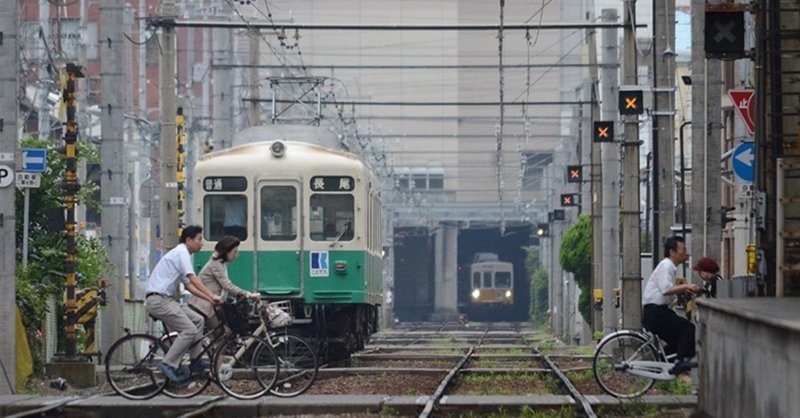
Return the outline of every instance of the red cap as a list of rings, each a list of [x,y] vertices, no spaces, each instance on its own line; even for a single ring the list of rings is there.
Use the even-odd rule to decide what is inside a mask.
[[[708,257],[703,257],[693,266],[693,270],[706,272],[713,273],[717,273],[720,269],[717,263],[712,259]]]

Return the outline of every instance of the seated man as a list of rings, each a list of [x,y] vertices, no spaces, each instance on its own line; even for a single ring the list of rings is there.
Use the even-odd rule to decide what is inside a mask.
[[[664,253],[665,257],[656,267],[645,285],[642,298],[643,310],[642,325],[667,343],[665,349],[666,355],[677,354],[676,363],[670,373],[677,374],[688,371],[694,365],[688,361],[695,356],[695,326],[689,321],[680,317],[670,308],[670,304],[676,299],[676,295],[687,293],[697,294],[700,290],[695,284],[676,284],[677,267],[688,259],[684,238],[677,236],[672,236],[664,242]]]
[[[165,254],[155,266],[146,283],[145,307],[148,314],[162,321],[169,330],[178,332],[178,336],[157,367],[172,383],[179,383],[187,379],[190,373],[198,374],[208,367],[199,357],[202,352],[202,344],[192,345],[203,336],[204,318],[175,299],[179,283],[183,283],[192,294],[213,304],[221,303],[220,297],[211,293],[194,273],[190,255],[200,250],[203,245],[202,226],[189,225],[183,231],[180,238],[180,244]],[[189,370],[178,369],[181,358],[191,347]]]

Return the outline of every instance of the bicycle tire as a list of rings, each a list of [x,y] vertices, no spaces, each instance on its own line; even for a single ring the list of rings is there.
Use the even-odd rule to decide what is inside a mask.
[[[134,400],[142,400],[149,399],[159,394],[167,384],[167,379],[156,367],[162,360],[166,350],[162,343],[156,338],[148,334],[129,334],[116,341],[111,347],[105,357],[105,367],[106,379],[114,391],[123,397]]]
[[[624,364],[629,361],[658,361],[658,356],[656,351],[650,343],[641,335],[626,332],[616,334],[602,343],[597,349],[594,355],[592,368],[595,379],[600,387],[609,395],[619,398],[634,398],[640,396],[649,390],[654,385],[655,379],[631,374],[624,369]]]
[[[224,341],[215,353],[213,365],[217,383],[223,391],[235,398],[244,400],[255,399],[268,393],[277,380],[279,372],[279,364],[274,351],[267,340],[251,334],[252,335],[234,335]]]
[[[170,397],[180,399],[190,398],[196,396],[204,391],[208,387],[211,382],[213,374],[213,370],[208,370],[200,374],[191,377],[189,381],[183,384],[171,385],[166,385],[164,389],[164,394]],[[177,337],[177,332],[172,332],[161,336],[160,340],[167,350],[171,347],[172,343]],[[205,360],[208,365],[212,364],[208,350],[204,349],[199,358]],[[190,362],[189,354],[185,353],[180,363],[188,366]]]
[[[318,371],[318,360],[315,352],[310,344],[303,338],[291,333],[270,335],[269,339],[272,344],[280,366],[277,380],[274,386],[270,389],[270,393],[278,397],[295,397],[305,392],[314,384]]]

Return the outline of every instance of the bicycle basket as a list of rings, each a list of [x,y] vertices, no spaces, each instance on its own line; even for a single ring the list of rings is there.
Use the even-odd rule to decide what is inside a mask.
[[[231,331],[237,334],[244,334],[250,332],[250,329],[248,317],[248,310],[249,306],[245,303],[226,303],[218,306],[217,313],[219,320],[231,329]]]
[[[273,302],[262,307],[262,319],[264,319],[271,328],[277,328],[289,326],[293,321],[291,313],[291,306],[290,301],[287,300],[283,301]]]

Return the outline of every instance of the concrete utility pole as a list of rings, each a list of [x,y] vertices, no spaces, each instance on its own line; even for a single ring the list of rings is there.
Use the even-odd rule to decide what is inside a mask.
[[[602,321],[604,335],[612,332],[619,326],[619,309],[615,305],[615,294],[614,289],[619,287],[620,267],[619,216],[620,176],[620,152],[619,143],[615,137],[614,142],[606,143],[602,145],[602,204],[602,232],[603,242],[601,246],[603,278],[602,286],[603,292]],[[610,65],[604,65],[600,71],[602,90],[602,121],[617,121],[619,117],[616,107],[619,81],[619,69]],[[608,64],[619,62],[619,51],[618,30],[614,28],[602,29],[602,49],[601,62]],[[604,23],[616,22],[618,18],[617,9],[603,9],[602,18]]]
[[[640,149],[638,115],[623,116],[624,127],[623,146],[623,187],[621,215],[622,227],[622,302],[623,328],[630,329],[640,329],[642,312],[641,295],[640,234],[639,147]],[[635,0],[625,0],[624,4],[623,77],[623,86],[633,86],[637,84],[637,51],[635,41]]]
[[[123,101],[123,90],[125,83],[122,65],[124,44],[123,31],[124,4],[122,0],[109,0],[100,5],[102,28],[100,47],[101,63],[101,83],[102,97],[100,118],[102,139],[101,143],[102,173],[100,180],[102,211],[102,240],[107,246],[111,268],[107,293],[107,301],[112,308],[104,311],[101,347],[104,352],[122,335],[125,287],[125,278],[128,244],[125,217],[127,197],[124,190],[127,179],[123,131],[124,106]]]
[[[592,255],[591,290],[602,288],[603,261],[601,252],[603,246],[602,223],[602,205],[603,199],[601,157],[601,144],[593,140],[594,134],[594,122],[599,120],[600,113],[599,104],[599,79],[597,65],[596,30],[590,28],[588,37],[590,72],[589,97],[591,102],[591,117],[586,125],[589,132],[588,139],[591,149],[590,178]],[[593,294],[592,297],[591,307],[592,317],[592,333],[603,330],[603,318],[602,311],[595,306]],[[580,202],[585,205],[590,202]]]
[[[704,34],[705,0],[692,0],[692,108],[691,140],[692,148],[692,199],[690,220],[692,225],[691,254],[695,260],[706,255],[720,261],[721,243],[721,171],[720,167],[721,147],[721,97],[720,60],[709,60],[705,59]],[[712,3],[722,3],[716,0]]]
[[[223,67],[214,70],[213,110],[212,122],[214,145],[217,150],[231,147],[232,101],[231,81],[233,74],[230,67],[232,60],[231,35],[229,30],[213,30],[213,52],[212,61],[213,65]],[[221,8],[223,15],[230,11],[230,7],[226,1]]]
[[[19,9],[17,1],[0,8],[0,68],[5,69],[0,75],[0,338],[0,364],[4,373],[0,381],[0,394],[5,395],[14,393],[14,383],[16,379],[16,331],[15,272],[16,268],[15,189],[14,171],[17,148],[19,111],[18,94],[18,84],[19,54],[18,47]]]
[[[675,72],[675,0],[653,0],[653,29],[654,37],[653,64],[653,80],[654,108],[652,113],[653,119],[653,141],[652,146],[654,170],[652,175],[653,199],[653,225],[652,256],[653,268],[660,260],[662,243],[668,236],[672,235],[671,228],[674,222],[674,201],[675,176],[674,162]]]
[[[160,109],[161,127],[161,225],[162,249],[163,253],[179,244],[177,235],[178,223],[177,154],[176,105],[176,86],[175,76],[176,72],[175,49],[176,39],[174,26],[166,23],[162,28],[162,50],[160,80],[161,110]],[[174,18],[176,14],[174,0],[164,0],[162,4],[161,15],[166,18]]]

